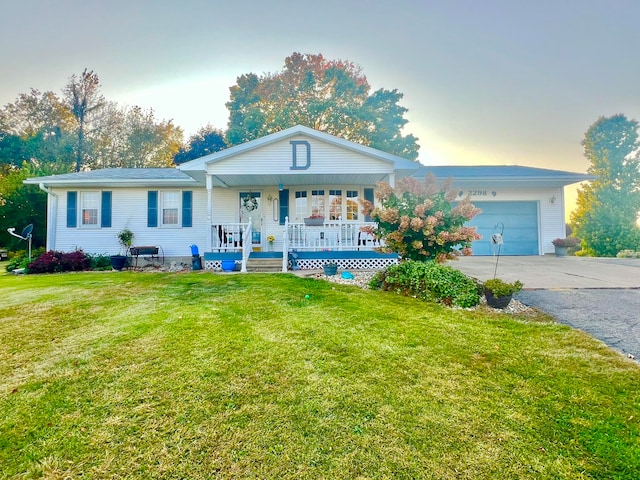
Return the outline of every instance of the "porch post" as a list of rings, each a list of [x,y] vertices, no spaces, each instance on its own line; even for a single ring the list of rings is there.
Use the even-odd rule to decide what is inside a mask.
[[[395,173],[390,173],[389,176],[389,184],[391,188],[395,188]]]
[[[212,175],[206,174],[207,203],[207,233],[208,251],[213,251],[212,221]]]

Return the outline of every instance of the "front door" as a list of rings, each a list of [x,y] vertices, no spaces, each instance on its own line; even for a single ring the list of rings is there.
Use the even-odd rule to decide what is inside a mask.
[[[251,240],[252,246],[259,247],[261,246],[262,214],[261,197],[260,192],[240,192],[240,223],[248,223],[251,217],[252,223],[252,236]]]

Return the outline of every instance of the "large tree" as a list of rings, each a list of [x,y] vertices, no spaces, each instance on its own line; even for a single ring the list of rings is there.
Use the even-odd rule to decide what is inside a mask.
[[[0,164],[21,167],[23,162],[35,163],[41,165],[50,163],[63,164],[69,164],[74,142],[74,120],[72,115],[57,95],[52,92],[41,92],[32,88],[29,93],[20,94],[15,102],[7,104],[0,112]]]
[[[182,144],[183,133],[181,129],[173,124],[171,120],[157,120],[152,109],[144,110],[138,106],[127,108],[120,108],[115,104],[108,104],[101,116],[99,133],[95,135],[92,158],[86,165],[90,168],[123,167],[132,168],[167,167],[172,165],[174,157]]]
[[[327,60],[321,55],[295,53],[286,58],[283,70],[273,74],[266,74],[260,77],[252,73],[238,77],[237,84],[230,88],[230,101],[226,103],[230,116],[227,134],[227,144],[235,145],[300,124],[359,143],[415,160],[418,153],[417,139],[412,135],[402,136],[401,129],[408,122],[403,116],[408,110],[398,104],[403,95],[396,90],[380,89],[370,94],[370,85],[358,66],[351,62],[339,60]]]
[[[7,233],[7,229],[11,227],[15,228],[18,234],[28,224],[34,224],[32,247],[44,247],[46,238],[46,214],[47,194],[42,191],[35,185],[24,185],[22,180],[31,177],[67,172],[66,166],[53,164],[45,166],[39,166],[25,162],[21,168],[9,167],[0,173],[0,245],[17,250],[26,249],[26,243]]]
[[[121,107],[104,99],[99,90],[98,75],[85,69],[80,76],[72,75],[63,90],[62,99],[52,92],[43,92],[33,89],[27,94],[20,94],[16,101],[0,109],[0,166],[20,167],[24,161],[41,167],[52,164],[66,166],[67,171],[112,167],[152,167],[171,166],[175,155],[182,144],[182,130],[170,120],[157,120],[152,109],[144,110],[139,107]]]
[[[225,149],[226,145],[224,133],[210,125],[206,125],[200,129],[197,133],[191,136],[187,145],[182,147],[174,157],[174,163],[179,164],[219,151]]]
[[[588,129],[582,142],[585,156],[591,163],[588,172],[598,177],[578,190],[577,209],[571,214],[571,220],[574,227],[574,235],[580,239],[582,248],[590,256],[615,256],[619,251],[627,249],[640,250],[640,231],[637,224],[638,214],[640,210],[640,144],[638,140],[638,121],[627,119],[622,113],[610,117],[601,117]]]
[[[88,153],[88,147],[85,138],[96,118],[105,104],[105,100],[100,91],[100,82],[97,74],[85,68],[80,76],[72,75],[64,89],[64,94],[66,102],[76,121],[76,133],[77,137],[75,171],[80,171]]]

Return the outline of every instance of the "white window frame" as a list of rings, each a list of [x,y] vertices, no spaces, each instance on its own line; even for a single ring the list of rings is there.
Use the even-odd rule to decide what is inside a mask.
[[[80,229],[97,229],[101,228],[101,214],[102,206],[101,191],[89,190],[85,191],[79,191],[78,200],[78,219],[77,224]],[[90,209],[86,207],[88,202],[88,195],[95,195],[97,204],[96,207],[96,223],[84,223],[85,211]]]
[[[294,205],[295,217],[297,220],[301,220],[309,216],[309,192],[306,190],[298,190],[294,192]]]
[[[182,224],[182,194],[181,190],[159,190],[159,197],[158,201],[159,205],[159,227],[164,228],[181,228]],[[167,200],[164,196],[170,194],[176,194],[176,204],[175,208],[177,209],[176,222],[174,223],[165,223],[165,209],[170,208],[165,206]]]
[[[360,196],[360,190],[352,190],[346,189],[344,198],[347,200],[344,203],[344,214],[343,218],[348,221],[353,221],[355,222],[360,221],[360,215],[361,215],[359,202]],[[354,214],[355,218],[350,218],[350,206],[351,202],[355,204],[355,210]],[[354,192],[356,195],[355,197],[351,196]]]
[[[341,220],[348,222],[361,222],[365,220],[360,210],[360,199],[364,198],[364,190],[357,186],[340,186],[339,188],[325,187],[312,187],[305,190],[301,189],[296,189],[293,193],[291,198],[293,202],[293,211],[289,210],[295,217],[299,221],[308,216],[315,214],[323,215],[330,221],[337,221],[338,219],[330,220],[331,208],[330,201],[332,197],[332,192],[340,191],[341,200],[340,204]],[[356,218],[348,219],[348,206],[350,202],[355,203]],[[299,196],[300,192],[306,192],[306,209],[298,204]],[[322,211],[317,211],[317,202],[323,205]],[[323,195],[314,196],[318,191],[323,191]],[[356,197],[349,196],[355,192]]]
[[[327,194],[328,190],[325,188],[318,188],[314,189],[310,189],[309,192],[311,215],[317,215],[325,217],[327,216]]]

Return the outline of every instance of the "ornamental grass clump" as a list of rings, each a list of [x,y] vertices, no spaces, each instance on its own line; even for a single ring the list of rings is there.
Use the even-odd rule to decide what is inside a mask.
[[[379,182],[375,193],[380,205],[376,207],[370,202],[363,200],[363,213],[370,216],[378,227],[370,227],[367,231],[383,242],[384,246],[380,250],[397,253],[405,260],[425,261],[434,260],[442,263],[459,255],[471,255],[471,242],[482,239],[475,228],[464,225],[482,211],[471,203],[469,197],[462,199],[457,205],[451,206],[458,196],[458,191],[451,188],[451,180],[438,185],[435,176],[428,174],[423,182],[411,177],[400,179],[397,187],[393,188],[386,182]]]
[[[397,265],[393,265],[376,274],[369,284],[370,288],[396,292],[408,296],[413,296],[425,300],[436,301],[447,305],[468,308],[479,304],[481,291],[477,283],[458,270],[432,261],[426,262],[406,261]]]

